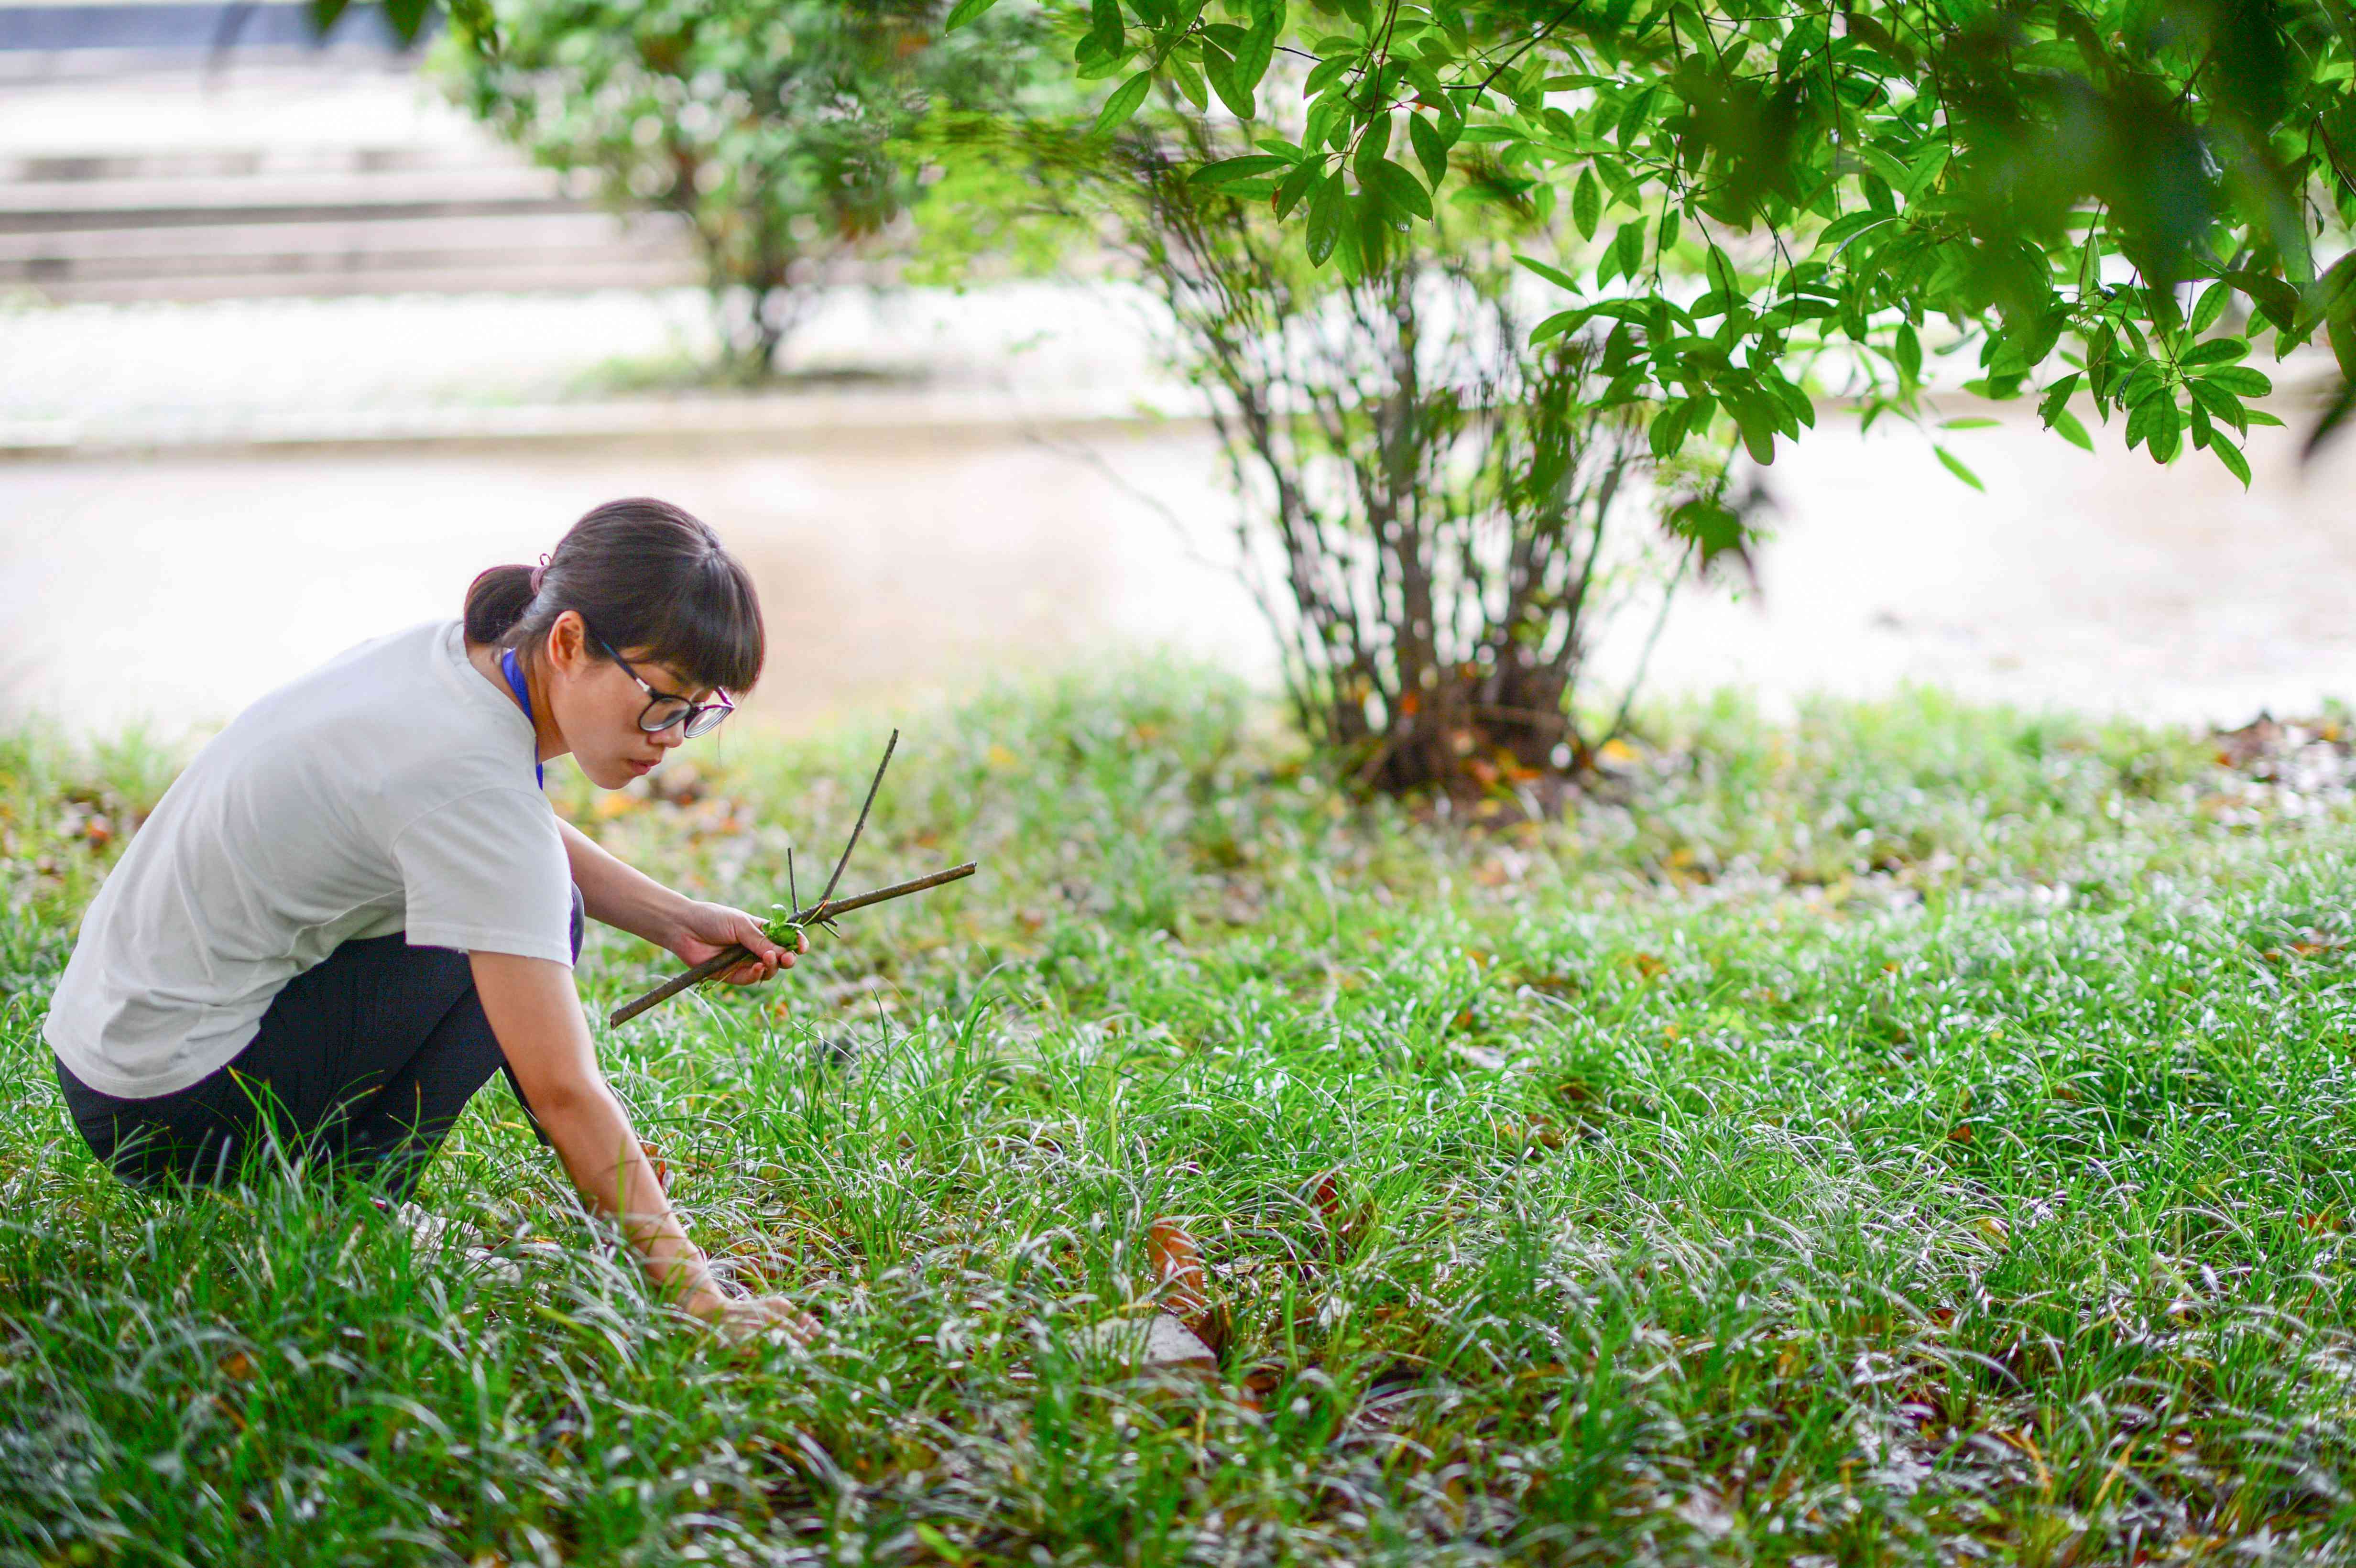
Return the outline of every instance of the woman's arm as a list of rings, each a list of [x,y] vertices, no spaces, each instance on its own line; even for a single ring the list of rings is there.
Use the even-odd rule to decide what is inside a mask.
[[[565,847],[573,882],[581,889],[585,914],[669,949],[683,930],[684,907],[691,901],[623,862],[561,817],[558,826]]]
[[[685,1308],[701,1317],[732,1320],[764,1317],[803,1331],[808,1324],[779,1300],[751,1303],[725,1298],[718,1290],[701,1250],[687,1237],[621,1105],[599,1071],[570,967],[549,960],[476,951],[469,955],[475,984],[489,1024],[527,1101],[577,1189],[594,1210],[616,1217],[657,1289],[678,1288]]]
[[[590,917],[636,934],[695,964],[710,958],[730,944],[747,946],[755,958],[723,976],[731,984],[753,984],[771,978],[779,969],[791,966],[797,951],[784,948],[769,938],[751,914],[723,905],[688,899],[627,865],[560,817],[559,824],[574,883],[581,889],[584,912]],[[806,939],[798,951],[807,951]]]

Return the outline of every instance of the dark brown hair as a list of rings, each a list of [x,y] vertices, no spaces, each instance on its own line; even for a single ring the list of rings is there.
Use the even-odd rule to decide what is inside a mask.
[[[533,586],[534,569],[519,565],[495,566],[477,575],[466,592],[465,634],[472,643],[521,648],[541,642],[563,611],[573,610],[610,647],[669,666],[696,685],[744,692],[756,682],[766,654],[764,622],[751,578],[708,526],[676,506],[639,496],[609,502],[589,511],[559,540]]]

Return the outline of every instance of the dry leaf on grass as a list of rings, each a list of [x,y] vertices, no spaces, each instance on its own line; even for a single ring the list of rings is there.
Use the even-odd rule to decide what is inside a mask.
[[[1149,1231],[1149,1257],[1163,1302],[1164,1312],[1215,1356],[1226,1349],[1229,1328],[1226,1312],[1212,1305],[1200,1244],[1177,1221],[1166,1218],[1154,1221]]]
[[[1182,1370],[1215,1375],[1218,1368],[1217,1357],[1203,1340],[1168,1313],[1157,1312],[1147,1315],[1112,1317],[1078,1330],[1072,1341],[1075,1349],[1110,1359],[1134,1371]]]

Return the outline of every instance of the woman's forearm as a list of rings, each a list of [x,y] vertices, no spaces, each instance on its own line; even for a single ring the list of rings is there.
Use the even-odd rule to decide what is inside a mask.
[[[560,832],[564,841],[573,881],[582,890],[584,911],[591,918],[628,932],[663,947],[675,947],[681,932],[680,914],[688,900],[612,855],[570,824],[560,821]]]
[[[616,1219],[657,1286],[679,1285],[692,1311],[716,1312],[721,1303],[700,1250],[688,1240],[621,1105],[600,1071],[569,965],[548,960],[486,951],[469,954],[476,992],[522,1094],[586,1204]]]
[[[659,1290],[676,1286],[687,1309],[707,1316],[722,1300],[702,1253],[687,1236],[617,1100],[602,1081],[538,1113],[539,1119],[577,1189],[599,1211],[616,1219],[649,1279]]]

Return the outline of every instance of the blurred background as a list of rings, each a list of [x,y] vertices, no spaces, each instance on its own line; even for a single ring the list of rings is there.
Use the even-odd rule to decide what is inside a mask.
[[[704,376],[716,330],[686,221],[659,212],[616,216],[579,178],[536,166],[455,104],[372,11],[355,11],[315,42],[301,5],[0,3],[0,703],[97,731],[144,720],[161,739],[206,726],[349,643],[455,608],[480,567],[535,558],[586,507],[623,494],[663,496],[712,521],[757,574],[781,658],[750,709],[783,728],[1119,649],[1164,649],[1269,678],[1273,645],[1236,571],[1234,507],[1216,446],[1189,389],[1159,370],[1151,305],[1106,268],[1074,281],[991,273],[913,283],[884,255],[839,268],[817,283],[773,375],[748,388]],[[1922,432],[1831,417],[1759,475],[1773,503],[1755,571],[1680,592],[1647,676],[1657,694],[1740,684],[1780,702],[1813,690],[1864,694],[1925,680],[1973,697],[2230,725],[2356,690],[2349,450],[2302,471],[2295,459],[2311,383],[2277,373],[2279,429],[2252,432],[2247,494],[2211,463],[2158,468],[2099,430],[2092,455],[2039,431],[2027,405],[1949,407],[1997,422],[1941,436],[1986,482],[1976,493],[1939,467]],[[1651,638],[1644,606],[1603,632],[1601,678],[1626,679]]]

